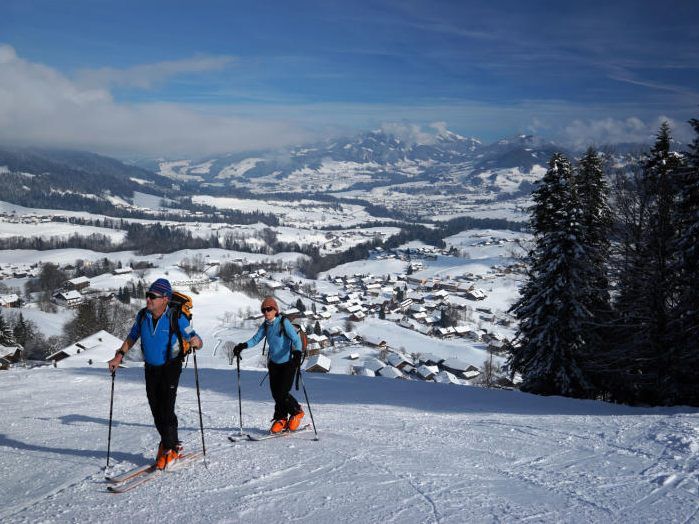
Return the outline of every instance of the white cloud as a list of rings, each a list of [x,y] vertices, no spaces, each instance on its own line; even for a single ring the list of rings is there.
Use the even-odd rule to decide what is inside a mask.
[[[304,141],[309,136],[287,122],[271,117],[267,118],[240,117],[224,110],[217,114],[177,104],[154,103],[132,104],[116,102],[106,87],[88,87],[82,83],[74,81],[52,68],[22,59],[10,45],[0,45],[0,143],[12,144],[78,148],[111,154],[181,155],[186,154],[201,155],[280,146]],[[168,65],[157,64],[147,74],[148,80],[143,86],[196,65],[173,62]],[[205,67],[215,67],[227,61],[213,58]],[[112,79],[111,73],[103,75],[103,82],[110,83]],[[136,74],[130,71],[131,82]]]
[[[234,62],[235,58],[227,56],[199,56],[194,58],[140,65],[124,69],[109,68],[87,69],[79,71],[76,77],[79,83],[88,87],[127,86],[148,89],[154,85],[176,75],[219,70]]]
[[[644,121],[637,117],[631,117],[624,119],[607,118],[594,120],[573,120],[564,130],[565,137],[572,145],[578,148],[583,148],[590,145],[596,145],[622,143],[649,143],[653,142],[662,122],[667,121],[670,125],[674,137],[685,143],[690,137],[689,129],[685,122],[678,122],[663,115],[651,121]]]

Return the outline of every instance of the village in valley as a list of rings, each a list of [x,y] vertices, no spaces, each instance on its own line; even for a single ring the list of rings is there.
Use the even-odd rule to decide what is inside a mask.
[[[523,235],[504,231],[472,231],[457,235],[448,248],[440,249],[416,242],[395,249],[373,248],[367,260],[341,265],[313,279],[300,278],[296,269],[297,262],[288,254],[270,257],[219,250],[186,251],[146,257],[120,252],[114,256],[100,257],[98,252],[79,260],[60,256],[51,261],[64,275],[74,275],[46,292],[24,289],[26,282],[39,278],[43,261],[36,255],[0,265],[0,285],[9,293],[0,293],[0,301],[12,320],[18,312],[41,328],[49,315],[68,317],[85,302],[119,303],[127,293],[133,310],[149,280],[163,273],[169,275],[174,287],[193,294],[195,307],[204,299],[222,302],[216,319],[203,319],[216,334],[214,357],[232,365],[232,345],[257,327],[263,318],[254,305],[229,303],[225,293],[236,289],[236,282],[244,278],[260,295],[275,294],[286,309],[282,312],[305,330],[308,338],[308,357],[304,367],[309,372],[348,374],[507,388],[515,385],[503,365],[514,333],[513,318],[506,312],[515,295],[525,265],[511,254]],[[45,353],[44,364],[65,367],[71,359],[101,366],[113,354],[116,337],[105,332],[103,336],[92,335]],[[319,232],[283,226],[278,234],[315,244],[327,253],[344,249],[368,238],[390,238],[397,228],[372,228],[368,230]],[[2,219],[7,223],[21,222],[32,228],[47,224],[80,229],[88,226],[70,224],[66,216],[28,214],[17,216],[16,212]],[[4,368],[24,361],[18,348],[4,347],[2,359]],[[211,227],[205,223],[178,224],[194,231]],[[228,265],[235,275],[219,276],[222,266]],[[264,366],[264,358],[247,365]],[[487,256],[488,267],[481,264],[480,256]],[[47,335],[60,335],[59,327]]]

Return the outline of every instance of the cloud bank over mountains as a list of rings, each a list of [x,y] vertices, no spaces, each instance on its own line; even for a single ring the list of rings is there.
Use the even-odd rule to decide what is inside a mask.
[[[643,120],[635,116],[623,118],[601,117],[599,111],[590,111],[588,120],[578,118],[586,109],[563,103],[540,101],[506,105],[437,100],[433,105],[423,104],[410,106],[348,102],[296,103],[245,101],[212,104],[163,100],[157,87],[174,80],[212,73],[237,66],[238,58],[226,55],[203,55],[119,69],[111,67],[79,70],[72,76],[46,65],[22,58],[11,45],[0,44],[0,144],[84,149],[119,156],[162,156],[183,155],[202,156],[259,149],[272,149],[378,127],[409,142],[430,144],[452,127],[474,129],[470,136],[492,136],[504,127],[514,134],[521,132],[538,133],[577,147],[595,144],[650,141],[663,117]],[[136,101],[122,99],[120,89],[140,90],[147,94]],[[680,141],[689,132],[684,123],[668,119]]]

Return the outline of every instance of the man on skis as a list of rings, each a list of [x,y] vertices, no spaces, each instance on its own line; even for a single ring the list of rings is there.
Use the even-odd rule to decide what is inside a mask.
[[[172,296],[172,288],[168,280],[161,278],[152,283],[146,295],[146,307],[138,314],[129,334],[113,358],[108,362],[109,370],[114,373],[127,353],[140,337],[145,366],[146,393],[155,424],[161,439],[156,458],[156,468],[163,469],[178,458],[182,448],[178,438],[178,421],[175,412],[175,405],[179,380],[182,369],[182,359],[177,331],[178,327],[183,340],[188,341],[192,350],[200,349],[203,345],[202,341],[190,325],[189,320],[182,314],[177,321],[178,326],[173,326],[175,321],[172,317],[173,310],[167,305]]]
[[[239,358],[243,349],[255,346],[266,337],[268,348],[268,366],[270,387],[275,403],[275,409],[270,433],[278,433],[285,430],[296,431],[299,427],[304,414],[299,403],[290,393],[295,375],[301,364],[302,356],[302,342],[300,337],[289,320],[280,315],[278,304],[273,297],[267,297],[262,301],[261,310],[265,319],[253,337],[246,342],[237,344],[234,348],[234,355]]]

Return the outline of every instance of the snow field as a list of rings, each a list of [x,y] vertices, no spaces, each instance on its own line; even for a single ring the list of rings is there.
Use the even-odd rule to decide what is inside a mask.
[[[645,409],[466,387],[343,376],[305,374],[305,380],[321,440],[313,442],[313,432],[257,443],[230,443],[225,436],[238,431],[237,387],[234,368],[207,367],[205,354],[199,362],[208,469],[202,462],[175,470],[125,496],[106,493],[102,468],[106,462],[110,378],[106,369],[16,369],[2,374],[0,396],[15,408],[6,413],[0,443],[1,488],[6,498],[0,516],[5,522],[138,521],[149,519],[215,522],[268,522],[280,519],[313,522],[480,522],[533,520],[543,522],[691,521],[697,517],[699,412],[690,408]],[[117,373],[112,446],[113,471],[120,471],[145,462],[154,453],[158,439],[148,411],[141,369],[122,369]],[[243,423],[245,429],[267,428],[273,407],[267,384],[259,388],[262,371],[242,371]],[[180,421],[180,435],[189,450],[201,446],[192,363],[182,374],[177,410]],[[305,406],[302,391],[292,391]]]

